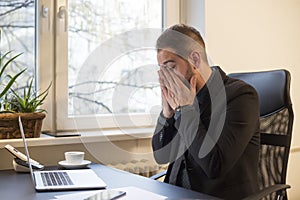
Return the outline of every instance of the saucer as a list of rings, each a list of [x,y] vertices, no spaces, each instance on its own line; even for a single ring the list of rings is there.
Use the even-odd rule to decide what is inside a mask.
[[[91,161],[85,160],[84,160],[79,164],[70,164],[65,160],[61,161],[59,161],[58,164],[63,167],[67,169],[75,169],[84,168],[91,163]]]

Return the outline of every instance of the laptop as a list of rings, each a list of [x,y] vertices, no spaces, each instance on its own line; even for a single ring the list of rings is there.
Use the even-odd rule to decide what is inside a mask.
[[[100,178],[97,175],[92,169],[88,169],[66,170],[59,170],[37,171],[33,169],[31,162],[29,162],[30,158],[23,127],[20,115],[18,119],[19,121],[19,126],[23,141],[26,154],[31,176],[36,190],[39,191],[73,190],[88,189],[102,189],[107,186],[105,182]]]

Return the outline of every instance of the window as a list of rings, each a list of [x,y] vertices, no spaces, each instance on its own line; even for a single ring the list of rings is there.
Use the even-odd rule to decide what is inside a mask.
[[[156,53],[154,49],[154,37],[158,35],[164,26],[179,22],[179,0],[67,0],[57,0],[53,1],[43,0],[18,0],[10,1],[0,1],[1,52],[7,49],[14,49],[18,52],[25,52],[19,66],[28,68],[27,79],[35,75],[39,88],[45,88],[52,82],[51,90],[44,107],[48,112],[44,128],[51,131],[64,130],[89,129],[115,127],[150,126],[154,124],[160,108],[160,92],[156,74]]]
[[[22,53],[22,55],[17,59],[13,62],[11,67],[6,69],[10,71],[9,74],[15,74],[23,69],[28,68],[25,72],[18,80],[18,87],[23,87],[27,85],[35,74],[35,11],[35,4],[33,0],[31,1],[4,0],[0,2],[0,54],[2,55],[10,51],[12,52],[7,56],[7,59],[11,58],[17,54]]]
[[[68,47],[68,55],[58,47],[56,54],[65,55],[57,64],[57,68],[63,71],[57,71],[57,79],[59,83],[63,83],[56,91],[57,103],[57,117],[58,121],[57,126],[57,130],[78,129],[85,129],[119,127],[150,126],[154,124],[161,105],[159,85],[156,74],[157,69],[156,52],[154,48],[154,42],[164,26],[165,11],[169,1],[157,0],[113,0],[89,1],[75,0],[68,3],[68,31],[59,32],[61,39],[56,41],[58,46]],[[64,26],[61,20],[60,30]],[[67,64],[69,70],[64,70]]]
[[[98,114],[109,114],[113,113],[118,114],[130,112],[131,113],[144,113],[152,103],[146,100],[152,99],[156,105],[159,93],[157,84],[153,83],[148,87],[143,83],[146,77],[146,71],[141,69],[141,66],[149,65],[156,62],[154,49],[148,50],[139,47],[139,49],[129,49],[130,52],[123,52],[122,55],[117,55],[107,66],[103,66],[105,57],[101,55],[101,49],[97,50],[97,48],[107,48],[105,42],[112,46],[113,38],[122,37],[122,33],[141,28],[162,28],[162,0],[130,0],[132,1],[124,0],[113,1],[109,0],[93,1],[74,0],[69,2],[68,39],[68,84],[69,92],[68,115],[72,116]],[[97,54],[96,51],[98,51],[97,59],[89,71],[93,73],[99,68],[103,69],[95,80],[81,80],[79,73],[84,66],[84,62],[88,59],[93,59],[91,53]],[[125,49],[130,44],[130,41],[125,40],[117,45]],[[129,97],[127,91],[135,90],[133,94]],[[86,88],[95,88],[91,91],[87,91]],[[117,93],[116,97],[113,93]]]

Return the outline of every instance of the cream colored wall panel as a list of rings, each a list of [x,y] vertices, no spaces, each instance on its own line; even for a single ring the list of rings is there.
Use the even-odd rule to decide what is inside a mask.
[[[300,85],[300,58],[299,54],[300,38],[300,28],[299,24],[300,16],[300,0],[294,0],[278,1],[268,0],[261,1],[259,0],[247,1],[231,0],[225,1],[211,0],[205,2],[206,22],[205,20],[206,38],[209,57],[212,60],[213,64],[222,66],[227,73],[236,72],[247,71],[266,70],[284,68],[289,70],[292,76],[291,93],[295,114],[294,133],[300,132],[300,125],[297,121],[297,115],[300,111],[300,95],[297,91],[297,85]],[[293,146],[300,146],[300,134],[294,134],[293,139]]]
[[[290,200],[296,200],[300,199],[300,177],[299,173],[300,159],[300,148],[298,148],[297,151],[291,153],[290,156],[288,168],[287,179],[287,184],[289,184],[291,185],[291,189],[288,190],[288,196]]]

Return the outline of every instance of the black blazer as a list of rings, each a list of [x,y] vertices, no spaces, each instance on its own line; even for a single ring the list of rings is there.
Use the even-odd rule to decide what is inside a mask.
[[[180,113],[175,113],[174,117],[170,119],[166,119],[160,114],[152,141],[152,145],[156,161],[161,164],[170,163],[168,169],[165,181],[171,183],[182,186],[182,176],[187,176],[190,184],[190,189],[226,199],[240,199],[258,190],[258,182],[257,178],[260,137],[259,130],[259,107],[258,96],[254,88],[242,81],[228,77],[219,67],[213,67],[213,72],[206,85],[198,92],[193,106],[186,106],[181,109]],[[180,162],[180,168],[175,176],[175,180],[170,180],[170,177],[174,177],[172,169],[176,162]],[[182,143],[184,148],[181,147],[181,153],[178,149]]]

